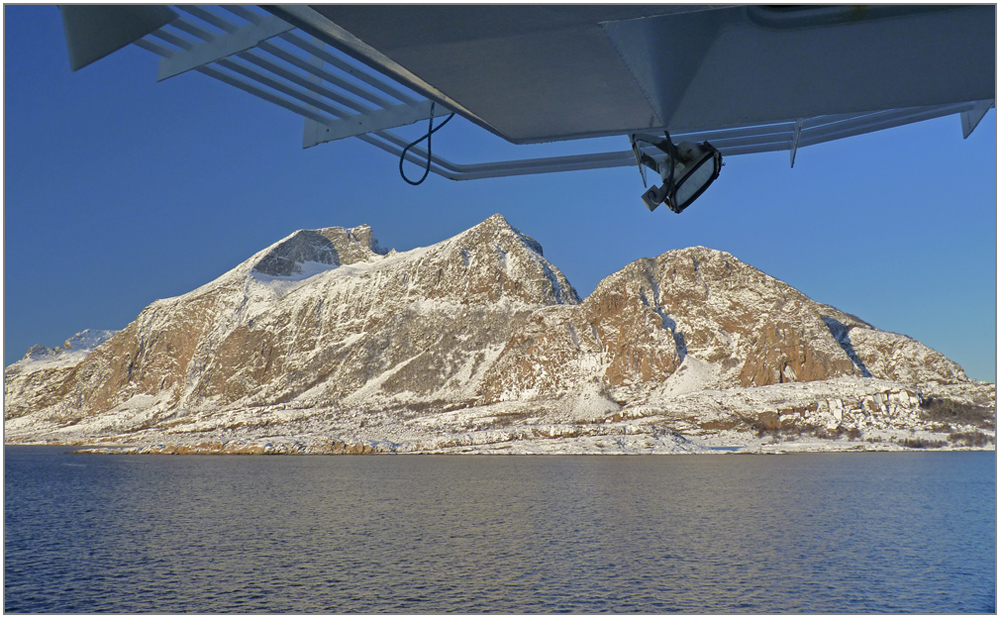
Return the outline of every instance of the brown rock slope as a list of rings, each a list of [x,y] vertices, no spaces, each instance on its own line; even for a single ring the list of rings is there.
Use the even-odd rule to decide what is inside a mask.
[[[498,214],[464,233],[433,246],[401,254],[381,252],[368,227],[300,231],[256,255],[222,277],[183,296],[153,302],[134,321],[75,366],[38,374],[16,364],[5,371],[5,390],[14,397],[4,398],[7,419],[34,409],[68,420],[125,407],[181,412],[279,404],[295,399],[319,406],[336,406],[350,396],[361,407],[388,405],[396,394],[421,401],[474,398],[478,376],[534,309],[550,304],[580,302],[564,276],[542,256],[538,243],[514,229]]]
[[[911,338],[879,330],[851,315],[813,301],[790,286],[734,258],[731,254],[696,246],[638,260],[602,281],[580,306],[551,308],[537,312],[521,331],[514,336],[488,376],[485,393],[491,402],[567,390],[587,381],[606,387],[629,387],[632,392],[658,388],[669,379],[689,356],[701,361],[704,388],[744,387],[819,380],[852,375],[881,378],[917,386],[927,383],[950,384],[968,381],[961,367]]]

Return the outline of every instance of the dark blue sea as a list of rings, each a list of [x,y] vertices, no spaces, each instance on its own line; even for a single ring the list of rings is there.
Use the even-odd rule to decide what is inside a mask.
[[[996,456],[991,452],[656,456],[152,456],[68,455],[63,447],[4,447],[4,609],[8,612],[548,613],[553,612],[733,613],[996,612]]]

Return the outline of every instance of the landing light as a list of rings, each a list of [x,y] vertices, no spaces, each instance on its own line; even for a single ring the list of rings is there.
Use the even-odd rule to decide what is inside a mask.
[[[685,142],[675,145],[667,132],[664,138],[649,135],[635,134],[630,136],[633,151],[645,186],[646,182],[644,165],[649,167],[660,174],[663,185],[650,187],[641,197],[651,212],[663,202],[675,213],[680,213],[707,189],[720,173],[722,165],[722,157],[719,151],[706,141],[699,144]],[[641,150],[641,144],[647,144],[655,147],[666,155],[657,159]]]

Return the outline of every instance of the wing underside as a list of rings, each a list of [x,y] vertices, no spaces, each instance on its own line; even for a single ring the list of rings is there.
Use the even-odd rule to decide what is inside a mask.
[[[512,144],[608,142],[600,138],[668,130],[675,140],[709,141],[726,156],[788,150],[792,164],[798,148],[957,113],[967,137],[995,100],[995,7],[991,5],[930,7],[778,7],[685,5],[485,6],[347,5],[211,6],[177,5],[173,19],[133,42],[160,57],[157,79],[168,79],[194,70],[304,117],[304,148],[349,137],[360,139],[399,158],[409,142],[397,129],[452,112]],[[479,163],[457,163],[436,151],[429,170],[455,180],[634,165],[635,156],[623,136],[620,149]],[[428,152],[417,145],[406,153],[406,159],[425,166]],[[75,17],[64,12],[68,36]]]

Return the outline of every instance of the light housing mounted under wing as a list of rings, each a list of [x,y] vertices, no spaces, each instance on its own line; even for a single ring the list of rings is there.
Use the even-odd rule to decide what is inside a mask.
[[[648,167],[660,174],[662,185],[649,188],[642,196],[642,200],[650,211],[655,210],[661,203],[665,203],[671,211],[679,214],[698,198],[719,176],[723,164],[721,152],[706,141],[699,144],[687,141],[675,146],[668,133],[662,138],[646,135],[631,135],[632,149],[645,185],[646,181],[644,167]],[[643,151],[640,144],[647,144],[663,152],[664,156],[658,159]]]

